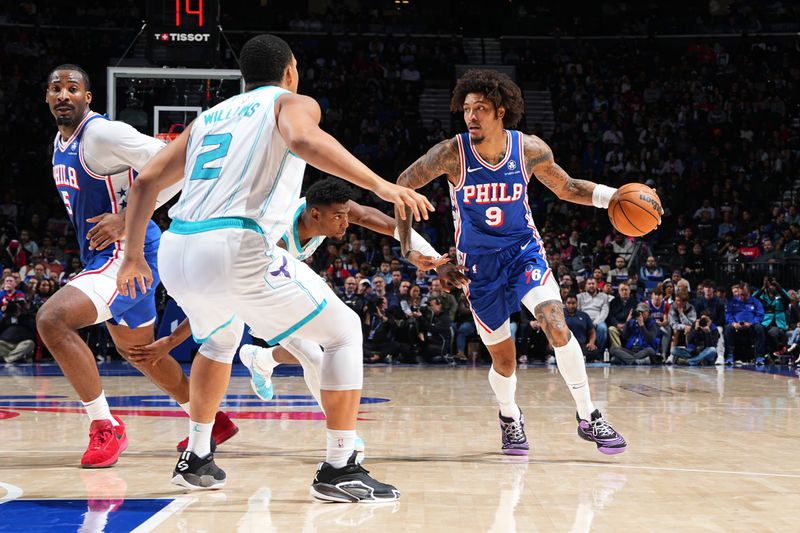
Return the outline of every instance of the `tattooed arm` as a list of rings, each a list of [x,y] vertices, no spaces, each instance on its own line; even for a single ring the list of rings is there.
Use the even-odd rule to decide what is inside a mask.
[[[526,171],[533,173],[538,180],[556,194],[560,199],[583,205],[593,205],[592,196],[596,186],[594,182],[572,178],[555,162],[550,147],[538,137],[530,135],[524,135],[524,155]]]
[[[420,188],[443,174],[448,176],[449,181],[453,183],[457,182],[461,172],[457,141],[454,137],[440,142],[435,145],[426,153],[404,171],[397,180],[397,184],[412,189]],[[411,244],[411,218],[401,211],[405,208],[401,205],[395,205],[395,218],[403,257],[407,258],[412,249]]]

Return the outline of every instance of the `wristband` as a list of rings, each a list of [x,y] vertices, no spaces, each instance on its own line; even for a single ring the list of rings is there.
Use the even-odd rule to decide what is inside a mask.
[[[594,207],[608,209],[609,202],[617,189],[600,184],[597,184],[594,189],[592,195],[592,203]]]
[[[411,231],[411,251],[416,251],[424,255],[430,256],[438,260],[441,256],[430,244],[426,239],[419,234],[412,228]],[[394,236],[399,242],[399,232],[397,228],[394,229]]]

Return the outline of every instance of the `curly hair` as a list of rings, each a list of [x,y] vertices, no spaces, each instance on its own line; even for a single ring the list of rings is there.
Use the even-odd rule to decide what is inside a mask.
[[[520,88],[505,74],[493,70],[469,69],[456,83],[451,101],[451,112],[462,112],[463,104],[468,93],[478,93],[483,95],[494,104],[495,108],[504,107],[503,125],[507,128],[513,128],[519,123],[524,111],[524,102]]]
[[[306,202],[308,207],[328,206],[335,204],[343,204],[348,202],[352,196],[352,190],[341,180],[333,177],[329,177],[322,180],[317,181],[310,186],[306,193]]]

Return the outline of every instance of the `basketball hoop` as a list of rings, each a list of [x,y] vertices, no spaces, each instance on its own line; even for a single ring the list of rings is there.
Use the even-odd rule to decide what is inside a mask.
[[[185,124],[172,124],[167,132],[156,133],[155,136],[158,139],[168,144],[182,133],[185,128]]]

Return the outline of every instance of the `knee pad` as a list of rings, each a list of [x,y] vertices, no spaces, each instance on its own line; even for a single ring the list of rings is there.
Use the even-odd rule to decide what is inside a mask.
[[[241,340],[244,328],[244,324],[239,318],[234,318],[232,322],[214,333],[204,341],[200,347],[199,354],[211,360],[224,364],[231,365]]]
[[[354,390],[363,388],[363,355],[361,321],[357,314],[343,303],[339,298],[332,294],[327,298],[328,304],[319,314],[281,343],[288,349],[287,345],[295,346],[297,340],[304,342],[313,342],[321,346],[324,351],[321,368],[321,390]]]

